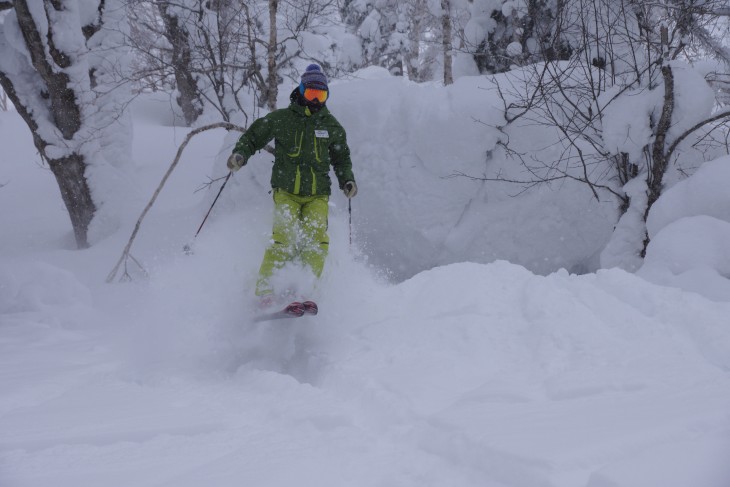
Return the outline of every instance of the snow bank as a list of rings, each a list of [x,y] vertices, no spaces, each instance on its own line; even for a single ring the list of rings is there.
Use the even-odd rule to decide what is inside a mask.
[[[730,223],[730,199],[727,182],[730,181],[730,155],[702,164],[692,176],[678,183],[663,193],[661,197],[653,207],[647,219],[647,228],[650,238],[654,237],[659,231],[671,223],[683,218],[700,215],[707,215]]]
[[[650,240],[644,264],[638,274],[654,282],[680,287],[687,290],[697,292],[714,299],[730,301],[730,258],[727,251],[730,246],[730,197],[727,190],[727,182],[730,178],[730,157],[724,157],[702,165],[694,175],[668,189],[654,205],[647,219],[647,227]]]
[[[0,338],[22,345],[23,353],[1,354],[3,390],[11,392],[0,399],[0,462],[4,482],[9,486],[96,485],[119,487],[149,483],[190,487],[212,482],[221,487],[240,485],[400,485],[405,487],[429,485],[602,487],[606,485],[657,485],[673,474],[693,485],[720,487],[729,478],[724,454],[728,441],[730,331],[725,323],[729,305],[655,285],[618,269],[580,277],[563,272],[541,277],[511,263],[458,264],[435,268],[392,287],[377,283],[351,261],[324,279],[320,315],[291,322],[253,324],[235,286],[241,268],[229,265],[227,238],[206,240],[195,255],[161,267],[150,282],[102,288],[99,294],[107,315],[105,332],[94,335],[31,334],[0,326]],[[27,273],[36,282],[48,278],[41,267]],[[22,387],[29,373],[35,388]]]
[[[41,313],[48,317],[57,317],[64,312],[64,308],[71,308],[86,307],[91,305],[91,295],[87,287],[79,282],[73,273],[55,266],[39,262],[10,262],[3,259],[0,263],[0,314],[32,313],[36,312]]]
[[[719,440],[708,443],[687,440],[670,442],[655,449],[638,453],[635,457],[607,466],[591,476],[586,487],[644,487],[648,486],[675,487],[685,487],[692,485],[707,487],[725,487],[730,479],[730,467],[723,467],[725,452],[730,451],[730,442]]]

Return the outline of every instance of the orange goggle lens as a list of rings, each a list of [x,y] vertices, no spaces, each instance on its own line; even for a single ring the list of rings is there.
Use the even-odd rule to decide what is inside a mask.
[[[328,90],[322,90],[310,88],[305,88],[303,95],[306,100],[311,101],[317,100],[321,103],[325,102],[328,96]]]

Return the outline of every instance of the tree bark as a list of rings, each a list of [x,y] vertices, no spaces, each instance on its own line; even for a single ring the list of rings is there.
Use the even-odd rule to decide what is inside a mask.
[[[88,228],[94,215],[95,207],[85,175],[86,164],[84,156],[77,154],[72,155],[59,159],[48,159],[49,165],[57,181],[61,195],[70,217],[77,245],[80,249],[88,247]]]
[[[278,0],[269,0],[269,39],[267,51],[267,91],[266,95],[268,108],[272,111],[276,108],[276,104],[278,96],[278,76],[276,58],[277,45],[278,41],[277,34],[277,20]]]
[[[652,150],[652,161],[647,178],[647,190],[648,194],[647,205],[644,214],[644,221],[647,220],[649,212],[653,205],[660,197],[663,187],[663,177],[667,169],[668,163],[668,156],[665,147],[667,134],[671,126],[671,120],[674,108],[674,81],[672,67],[666,63],[661,69],[664,81],[665,92],[662,113],[658,125],[655,139]],[[650,238],[647,233],[644,241],[641,253],[641,258],[645,257]]]
[[[412,18],[410,28],[408,32],[408,49],[405,56],[406,72],[410,80],[418,82],[422,81],[419,67],[420,47],[421,25],[422,22],[421,17],[416,15]]]
[[[665,65],[661,69],[664,80],[665,92],[662,113],[658,125],[655,139],[652,150],[652,163],[650,169],[648,185],[649,196],[646,212],[646,216],[653,204],[658,199],[661,194],[663,183],[663,177],[666,171],[668,164],[667,154],[665,150],[667,134],[671,126],[671,119],[674,108],[674,81],[672,69],[669,65]]]
[[[68,68],[71,64],[69,57],[55,47],[53,39],[53,24],[49,22],[49,31],[47,35],[48,49],[51,59],[47,58],[44,44],[40,33],[31,14],[26,0],[16,0],[15,8],[19,26],[29,52],[32,64],[47,86],[47,92],[51,105],[50,110],[54,123],[66,140],[70,140],[79,129],[81,125],[80,111],[73,89],[69,87],[70,81],[69,77],[63,69]]]
[[[441,0],[442,16],[442,25],[444,60],[444,84],[449,85],[453,83],[452,52],[452,34],[450,10],[450,0]]]
[[[189,33],[181,27],[178,18],[168,13],[168,2],[158,2],[157,6],[164,23],[166,36],[172,47],[172,57],[171,62],[174,73],[176,85],[179,95],[176,100],[182,111],[186,125],[191,126],[203,112],[202,103],[199,97],[200,90],[192,73],[191,61],[192,57],[191,49],[188,41]]]

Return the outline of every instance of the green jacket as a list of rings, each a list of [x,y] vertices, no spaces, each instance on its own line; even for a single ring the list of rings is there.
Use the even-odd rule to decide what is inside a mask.
[[[279,188],[293,194],[305,196],[331,194],[330,165],[332,166],[341,189],[347,181],[354,181],[350,151],[347,143],[345,130],[325,106],[315,113],[298,104],[294,92],[291,97],[292,101],[288,108],[276,110],[253,122],[246,132],[239,139],[233,151],[242,155],[247,159],[273,139],[275,140],[275,157],[271,180],[271,188]]]

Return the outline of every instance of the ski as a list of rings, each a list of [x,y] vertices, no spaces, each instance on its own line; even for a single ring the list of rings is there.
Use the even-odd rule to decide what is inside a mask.
[[[289,304],[281,310],[260,315],[254,318],[254,322],[268,321],[291,318],[298,318],[304,316],[305,314],[314,315],[318,313],[318,305],[312,301],[298,302],[295,301]]]
[[[303,302],[304,310],[305,314],[316,315],[318,314],[318,306],[315,302],[311,301],[305,301]]]

